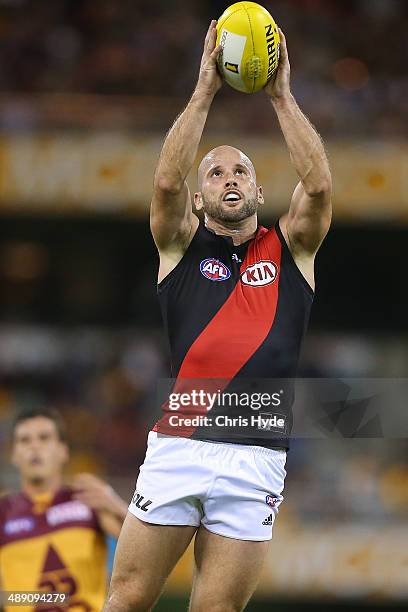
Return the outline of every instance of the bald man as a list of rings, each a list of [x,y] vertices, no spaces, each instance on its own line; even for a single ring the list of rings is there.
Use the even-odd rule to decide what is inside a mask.
[[[314,296],[314,257],[329,228],[331,217],[331,176],[322,141],[296,103],[290,89],[290,69],[285,39],[281,32],[281,56],[276,78],[264,88],[278,119],[299,179],[287,213],[268,229],[258,225],[257,211],[264,203],[263,189],[257,182],[254,164],[241,150],[225,145],[212,149],[200,163],[194,209],[203,213],[203,222],[195,215],[186,178],[193,164],[212,101],[222,82],[215,64],[221,47],[216,47],[216,23],[212,21],[205,40],[198,81],[191,99],[166,137],[155,174],[151,213],[151,228],[159,253],[158,293],[169,343],[175,384],[163,408],[163,416],[149,434],[147,453],[118,543],[110,592],[105,610],[111,612],[152,610],[172,569],[194,536],[195,571],[189,608],[191,612],[243,611],[256,586],[262,564],[270,546],[274,520],[281,502],[291,421],[291,387],[285,398],[281,384],[274,389],[271,380],[293,379]]]

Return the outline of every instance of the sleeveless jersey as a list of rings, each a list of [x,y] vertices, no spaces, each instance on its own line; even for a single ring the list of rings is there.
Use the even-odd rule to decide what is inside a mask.
[[[43,603],[36,606],[18,606],[20,612],[59,612],[70,610],[77,612],[97,612],[102,609],[106,593],[107,575],[106,563],[107,551],[104,535],[100,528],[96,514],[91,508],[73,498],[73,491],[66,487],[59,490],[53,498],[47,494],[31,498],[23,493],[11,494],[0,498],[0,582],[4,591],[43,591],[47,593],[57,592],[66,594],[68,603],[64,605],[57,603]],[[16,609],[4,603],[6,611]]]
[[[258,227],[255,238],[235,247],[232,238],[214,233],[200,222],[197,230],[183,258],[158,286],[158,295],[170,348],[172,376],[176,378],[170,397],[162,406],[164,414],[154,427],[155,431],[169,435],[187,436],[198,439],[285,448],[289,447],[289,434],[292,427],[293,381],[296,371],[302,342],[308,323],[314,293],[295,263],[277,221],[272,229]],[[259,406],[261,393],[274,400]],[[204,390],[195,401],[191,401],[192,390]],[[183,395],[187,394],[181,404],[174,405],[174,399]]]

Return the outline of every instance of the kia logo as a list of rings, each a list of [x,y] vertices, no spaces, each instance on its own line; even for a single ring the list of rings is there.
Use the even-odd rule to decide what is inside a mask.
[[[277,276],[278,270],[277,266],[272,261],[259,261],[246,268],[246,269],[241,275],[241,280],[243,284],[250,286],[265,286],[274,282]]]

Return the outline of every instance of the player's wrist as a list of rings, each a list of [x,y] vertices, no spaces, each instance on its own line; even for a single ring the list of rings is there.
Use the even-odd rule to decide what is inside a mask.
[[[215,96],[218,90],[214,88],[209,88],[208,86],[202,85],[198,83],[193,93],[191,100],[196,103],[200,106],[205,109],[209,109]]]
[[[282,92],[278,93],[273,92],[269,93],[269,96],[271,101],[274,106],[284,106],[290,104],[294,102],[294,98],[292,93],[290,89],[288,87],[288,89]]]

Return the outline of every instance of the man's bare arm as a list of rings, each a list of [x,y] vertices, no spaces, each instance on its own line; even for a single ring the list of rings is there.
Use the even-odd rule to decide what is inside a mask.
[[[314,256],[329,229],[332,214],[331,201],[332,186],[331,175],[328,161],[321,138],[313,126],[299,108],[290,90],[290,67],[285,37],[281,31],[281,57],[278,71],[275,81],[266,86],[266,92],[270,97],[277,116],[289,150],[291,159],[300,179],[293,195],[288,214],[282,220],[282,227],[294,256]]]
[[[173,251],[176,258],[183,253],[189,244],[193,223],[198,223],[192,212],[191,200],[186,178],[194,162],[205,124],[213,99],[221,84],[221,79],[216,68],[216,60],[220,47],[216,47],[216,22],[212,21],[206,36],[197,85],[189,102],[168,133],[163,146],[155,173],[150,219],[152,233],[160,254]]]

